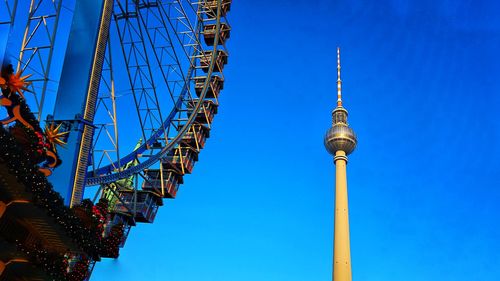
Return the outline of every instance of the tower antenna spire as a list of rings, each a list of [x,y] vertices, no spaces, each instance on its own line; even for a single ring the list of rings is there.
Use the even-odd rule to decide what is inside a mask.
[[[350,247],[349,224],[346,165],[348,160],[347,156],[351,154],[355,149],[357,144],[357,138],[354,132],[347,122],[347,111],[342,105],[342,89],[340,58],[340,48],[337,48],[337,91],[338,97],[337,102],[337,106],[332,113],[332,127],[329,128],[324,138],[325,149],[332,155],[335,165],[335,183],[334,240],[334,245],[332,281],[352,281],[352,277]]]
[[[337,105],[338,107],[342,107],[342,86],[341,75],[340,56],[340,47],[337,47]]]

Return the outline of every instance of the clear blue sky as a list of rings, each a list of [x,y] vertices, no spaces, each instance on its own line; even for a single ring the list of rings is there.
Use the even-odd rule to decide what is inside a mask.
[[[229,17],[232,28],[225,86],[211,136],[192,175],[186,177],[177,199],[165,203],[153,225],[142,224],[133,229],[119,259],[98,262],[91,280],[244,281],[322,281],[331,279],[333,224],[333,161],[323,147],[323,136],[331,123],[330,113],[335,104],[335,47],[341,46],[344,102],[350,114],[349,120],[359,139],[358,148],[349,159],[348,172],[353,279],[357,281],[500,281],[500,164],[500,101],[499,64],[500,28],[499,5],[492,1],[318,1],[292,0],[286,1],[240,0],[233,3]]]
[[[331,279],[333,216],[333,164],[322,143],[323,134],[330,125],[330,114],[335,102],[335,46],[341,46],[345,104],[350,113],[349,120],[358,135],[359,146],[350,159],[348,170],[353,278],[357,281],[445,280],[454,281],[500,281],[500,164],[500,131],[499,62],[500,30],[499,5],[491,1],[386,1],[297,1],[234,1],[230,16],[232,28],[227,79],[214,129],[193,175],[187,177],[177,199],[163,206],[154,224],[135,227],[118,260],[107,260],[97,265],[92,280],[243,281],[318,281]]]

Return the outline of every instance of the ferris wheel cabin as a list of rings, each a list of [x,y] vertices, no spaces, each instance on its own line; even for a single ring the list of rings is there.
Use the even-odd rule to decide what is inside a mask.
[[[182,175],[187,174],[191,174],[194,167],[194,163],[198,160],[198,152],[194,148],[187,146],[183,146],[181,145],[169,152],[165,158],[161,160],[163,166],[162,168],[166,170],[173,169],[177,172]]]
[[[35,14],[21,7],[11,15],[11,34],[24,34],[24,40],[32,38],[29,45],[24,44],[18,57],[15,49],[9,50],[19,59],[17,63],[37,77],[31,84],[39,121],[51,110],[51,105],[43,110],[45,91],[57,84],[57,94],[47,124],[61,125],[59,133],[65,135],[66,147],[59,151],[62,164],[51,176],[52,185],[33,170],[30,157],[23,157],[17,147],[32,155],[31,147],[19,147],[28,143],[14,129],[0,133],[6,145],[14,137],[16,142],[4,146],[10,149],[0,167],[0,280],[53,280],[53,273],[63,276],[82,276],[79,280],[89,280],[93,265],[102,258],[118,258],[118,247],[123,247],[130,230],[137,222],[153,223],[164,198],[175,198],[185,174],[191,173],[201,151],[210,135],[211,125],[218,110],[218,97],[224,85],[223,69],[229,60],[226,46],[232,31],[225,18],[230,8],[232,0],[166,1],[128,1],[124,10],[112,0],[76,0],[74,9],[63,6],[62,1],[34,1],[42,4]],[[148,119],[164,121],[159,111],[149,105],[150,98],[157,98],[155,106],[166,112],[170,106],[171,114],[163,130],[165,139],[155,134],[156,139],[137,146],[132,153],[119,153],[118,132],[139,133],[138,128],[130,128],[129,122],[117,122],[117,117],[136,109],[139,123]],[[172,97],[178,97],[179,104],[159,103],[155,85],[167,86]],[[0,61],[7,46],[21,46],[20,37],[4,33],[6,40],[0,42]],[[107,204],[82,203],[86,187],[99,186],[93,200],[102,199]],[[50,253],[50,259],[40,265],[40,259],[32,257],[33,253]],[[145,142],[145,131],[158,132],[159,127],[140,124]],[[55,35],[65,31],[68,38],[56,44]],[[131,91],[130,95],[114,95],[116,81],[116,89]],[[39,52],[36,60],[29,54],[44,47],[48,52]],[[173,138],[179,142],[164,151],[165,146]],[[136,161],[148,156],[154,156],[154,161]],[[163,77],[152,73],[151,69],[162,70]],[[55,268],[46,264],[66,264],[64,268]],[[100,157],[109,157],[109,163],[99,161]],[[64,50],[59,58],[56,45]],[[59,63],[53,63],[52,50],[56,56]],[[60,30],[59,21],[69,25]],[[53,19],[34,26],[41,19]],[[173,136],[183,130],[183,136]],[[14,0],[1,2],[30,2]],[[132,98],[136,108],[131,108]],[[51,64],[57,68],[50,71]],[[62,277],[56,280],[68,280]]]
[[[209,16],[212,15],[214,18],[217,14],[217,0],[211,0],[207,1],[202,1],[204,7],[203,12]],[[225,17],[228,11],[230,11],[231,2],[233,2],[230,0],[222,0],[221,7],[221,17]]]
[[[216,24],[209,24],[205,25],[203,30],[204,40],[207,45],[211,46],[215,44],[215,42],[217,26]],[[225,23],[221,23],[220,26],[219,33],[219,37],[218,44],[221,45],[225,44],[226,40],[230,38],[230,29],[229,25]]]
[[[206,142],[206,140],[209,136],[210,130],[206,125],[196,123],[191,125],[189,130],[185,133],[182,139],[182,143],[187,145],[197,150],[203,149],[204,146]]]
[[[224,81],[225,80],[221,77],[216,75],[212,75],[205,97],[206,98],[211,98],[218,99],[220,91],[223,89]],[[197,96],[199,97],[201,96],[204,84],[207,78],[206,76],[201,76],[199,77],[195,77],[193,78],[195,82],[195,91]]]
[[[132,214],[136,222],[151,223],[154,221],[158,208],[158,207],[163,205],[162,198],[157,194],[151,191],[143,190],[121,190],[118,192],[120,200],[115,204],[114,210],[119,213]]]
[[[213,71],[216,72],[221,72],[228,61],[228,55],[226,51],[222,50],[217,50],[216,53],[214,66]],[[214,51],[204,51],[200,57],[200,68],[206,73],[208,72],[210,65],[213,52]]]
[[[197,113],[196,112],[195,122],[202,124],[206,124],[210,125],[213,121],[214,118],[217,113],[218,109],[218,105],[214,102],[211,100],[203,100],[202,105],[199,109]],[[190,101],[188,105],[188,118],[192,115],[196,105],[198,101],[198,99],[197,99]]]
[[[151,191],[157,194],[161,194],[163,198],[175,198],[179,185],[183,183],[183,179],[182,175],[175,170],[169,168],[164,170],[162,169],[151,169],[145,170],[145,175],[147,179],[143,181],[142,188],[144,190]]]

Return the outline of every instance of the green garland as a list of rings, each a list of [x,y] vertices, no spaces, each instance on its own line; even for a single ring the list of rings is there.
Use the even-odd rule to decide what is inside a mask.
[[[21,116],[33,129],[29,128],[18,120],[6,130],[3,126],[0,126],[0,161],[6,164],[9,173],[15,176],[18,182],[24,185],[26,191],[33,195],[33,204],[46,210],[47,214],[65,229],[66,233],[86,254],[68,270],[67,258],[64,254],[47,252],[42,246],[25,245],[16,240],[19,249],[27,254],[35,265],[39,266],[51,275],[56,280],[70,280],[79,281],[84,280],[88,275],[88,268],[91,261],[99,261],[101,256],[118,258],[120,241],[123,237],[123,225],[119,224],[112,227],[110,234],[104,238],[104,224],[111,221],[108,212],[108,204],[106,199],[101,199],[99,203],[94,206],[90,200],[84,200],[79,208],[83,208],[83,217],[81,212],[75,212],[65,205],[63,200],[59,193],[54,190],[51,184],[39,170],[38,163],[44,167],[49,164],[45,154],[46,149],[51,149],[44,140],[44,136],[38,121],[23,98],[14,93],[8,87],[1,89],[3,97],[9,99],[13,105],[19,106]],[[13,69],[10,65],[1,70],[1,76],[7,78],[13,73]],[[6,107],[9,116],[13,116],[12,107]],[[61,165],[59,159],[55,166]],[[90,220],[91,224],[82,223]]]

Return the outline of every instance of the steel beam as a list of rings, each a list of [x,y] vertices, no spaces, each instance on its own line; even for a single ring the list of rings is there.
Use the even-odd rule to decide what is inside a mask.
[[[89,157],[94,131],[93,122],[105,52],[109,33],[109,28],[113,4],[113,0],[77,0],[67,48],[55,105],[54,114],[48,122],[62,123],[63,128],[69,131],[66,149],[59,150],[60,157],[63,162],[49,179],[53,183],[55,188],[63,197],[66,205],[73,206],[78,205],[82,200]]]

